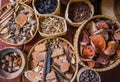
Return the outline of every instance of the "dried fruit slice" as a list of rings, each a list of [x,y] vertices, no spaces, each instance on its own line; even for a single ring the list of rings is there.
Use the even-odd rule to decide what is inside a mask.
[[[117,58],[120,58],[120,50],[117,50],[116,53]]]
[[[89,33],[92,34],[96,31],[97,31],[97,26],[96,28],[95,22],[91,21],[86,25],[86,30],[89,30]]]
[[[89,58],[93,58],[95,56],[95,52],[94,47],[90,46],[92,45],[87,45],[85,46],[84,47],[82,53],[84,54],[81,54],[85,57]]]
[[[110,56],[114,54],[115,54],[117,46],[117,43],[114,41],[110,41],[109,43],[108,41],[108,46],[107,47],[104,51],[105,54]]]
[[[103,36],[101,35],[94,35],[90,37],[91,44],[95,47],[95,51],[98,52],[103,51],[106,47],[106,42]]]
[[[87,64],[88,62],[88,67],[93,68],[95,65],[95,61],[88,61]]]
[[[96,23],[97,28],[100,29],[104,28],[108,28],[108,24],[104,21],[100,21]]]
[[[116,40],[120,40],[120,29],[119,29],[115,32],[114,37]]]
[[[89,43],[89,37],[86,31],[83,31],[82,34],[83,35],[80,43],[82,45],[87,45],[85,44]]]
[[[27,16],[24,14],[20,14],[15,18],[15,22],[21,26],[21,27],[26,24],[27,20]]]

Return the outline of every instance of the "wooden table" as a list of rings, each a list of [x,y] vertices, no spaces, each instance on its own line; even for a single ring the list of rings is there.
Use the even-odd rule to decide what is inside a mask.
[[[103,82],[120,82],[120,65],[117,66],[117,67],[111,70],[104,72],[99,73],[101,77],[102,81]],[[27,56],[28,52],[35,43],[42,39],[42,38],[39,34],[38,32],[37,34],[33,39],[32,41],[25,45],[25,47],[24,51],[26,54]],[[75,31],[78,29],[69,25],[68,26],[68,30],[66,36],[62,36],[71,42],[73,45],[73,40],[75,32]],[[17,78],[12,80],[8,80],[0,78],[0,82],[31,82],[27,80],[24,76],[24,75],[18,77]],[[12,45],[8,45],[0,41],[0,49],[4,48],[5,47],[11,46]],[[96,7],[98,7],[97,3],[99,2],[95,3],[97,2],[93,3],[95,7],[95,14],[98,14],[99,12],[98,8]],[[2,6],[10,1],[7,0],[2,0]],[[61,11],[62,9],[61,13],[63,13],[65,12],[65,9],[66,7],[62,5],[61,8],[62,8]],[[23,50],[23,46],[14,46],[17,47],[22,50]],[[62,14],[61,14],[61,16],[65,16]],[[95,0],[97,1],[99,0]]]

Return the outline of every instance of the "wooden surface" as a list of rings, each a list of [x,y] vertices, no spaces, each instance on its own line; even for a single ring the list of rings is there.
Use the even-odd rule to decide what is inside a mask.
[[[117,67],[111,70],[104,72],[99,73],[101,77],[102,81],[103,82],[120,82],[120,65],[117,66]],[[37,34],[33,39],[33,40],[24,46],[14,46],[17,47],[25,52],[26,54],[27,55],[32,46],[37,42],[42,39],[39,34],[38,32]],[[66,36],[62,36],[71,42],[73,45],[73,40],[75,32],[77,29],[78,28],[72,27],[68,25],[68,30]],[[0,82],[29,82],[24,76],[24,74],[21,74],[23,75],[18,77],[18,78],[11,80],[7,80],[0,78]],[[0,41],[0,49],[1,49],[5,47],[11,46],[12,45],[8,45]],[[96,2],[94,3],[93,3],[95,7],[95,14],[98,14],[100,10],[98,10],[97,6],[98,8],[98,6]],[[61,8],[62,6],[61,13],[62,13],[61,16],[64,16],[65,9],[66,7],[62,5]],[[3,5],[9,2],[8,0],[2,0],[2,5]],[[24,48],[25,46],[25,50]]]

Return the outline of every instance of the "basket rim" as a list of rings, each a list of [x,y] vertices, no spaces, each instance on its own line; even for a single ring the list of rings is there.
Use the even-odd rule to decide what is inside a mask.
[[[0,40],[5,43],[11,45],[17,46],[24,45],[28,43],[34,38],[37,33],[38,25],[39,25],[38,22],[37,17],[33,9],[28,5],[21,2],[12,2],[10,3],[5,4],[2,8],[1,6],[0,10],[1,10],[5,7],[9,5],[13,5],[17,3],[19,4],[27,7],[31,10],[32,10],[35,17],[36,23],[37,21],[36,28],[35,32],[33,36],[34,37],[32,37],[28,40],[21,44],[15,44],[5,40],[4,39],[0,37]]]
[[[94,16],[90,19],[88,20],[78,28],[75,34],[74,38],[74,42],[75,54],[77,54],[79,58],[78,63],[79,61],[79,65],[82,65],[84,67],[88,67],[89,68],[89,67],[83,63],[80,59],[80,56],[78,55],[80,55],[78,51],[79,51],[78,48],[78,39],[82,30],[83,30],[85,25],[90,21],[96,18],[102,18],[109,19],[110,20],[118,26],[119,29],[120,25],[119,22],[115,20],[108,16],[102,15],[97,15],[95,16]],[[120,62],[120,59],[118,59],[114,61],[114,63],[104,68],[91,68],[89,69],[92,69],[96,71],[101,72],[106,71],[112,69],[117,66]]]
[[[30,50],[27,57],[27,62],[29,62],[30,57],[32,52],[33,52],[35,46],[46,40],[51,39],[57,38],[63,41],[65,41],[72,49],[74,53],[74,48],[72,44],[70,42],[63,38],[59,37],[48,37],[43,39],[42,39],[35,44],[34,45]],[[74,55],[76,56],[76,65],[75,63],[76,67],[76,70],[73,77],[72,78],[70,82],[73,82],[75,79],[77,75],[78,69],[78,57],[75,53]],[[27,64],[27,69],[29,69],[29,66]]]

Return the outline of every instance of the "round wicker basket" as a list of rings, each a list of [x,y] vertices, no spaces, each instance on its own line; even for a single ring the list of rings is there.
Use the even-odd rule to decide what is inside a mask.
[[[33,0],[32,3],[33,8],[36,14],[41,16],[42,15],[42,16],[51,14],[60,15],[60,11],[61,7],[60,4],[60,0],[57,0],[58,4],[56,10],[52,13],[46,14],[42,14],[38,12],[35,5],[36,0]]]
[[[2,57],[11,52],[17,52],[21,58],[22,60],[21,66],[19,70],[15,72],[11,73],[9,73],[5,71],[4,72],[1,68],[0,71],[0,77],[6,79],[14,79],[21,75],[22,75],[23,71],[24,72],[26,65],[26,57],[25,53],[24,53],[20,50],[18,48],[12,47],[7,47],[0,50],[1,57],[0,55],[0,61]]]
[[[84,66],[85,67],[89,67],[83,63],[81,59],[80,61],[80,57],[79,54],[80,56],[79,52],[78,45],[79,47],[78,42],[80,34],[84,28],[85,25],[90,21],[97,18],[103,18],[111,20],[112,22],[116,24],[116,26],[120,27],[120,24],[116,21],[114,20],[110,17],[102,15],[99,15],[95,16],[88,20],[82,25],[80,26],[76,32],[75,36],[74,37],[74,41],[75,55],[76,53],[79,57],[79,61],[78,59],[80,65]],[[111,69],[115,67],[120,63],[120,59],[116,59],[113,64],[107,66],[103,68],[89,68],[99,72],[106,71]]]
[[[78,27],[86,21],[87,20],[85,20],[81,22],[76,23],[71,21],[71,19],[69,18],[69,14],[68,11],[69,13],[69,8],[71,3],[83,2],[87,4],[88,4],[88,5],[90,8],[92,12],[91,17],[90,15],[90,19],[92,17],[94,13],[94,9],[93,5],[88,1],[90,0],[70,0],[67,5],[67,6],[65,14],[65,18],[70,25],[76,27]]]
[[[22,43],[18,44],[13,43],[6,41],[8,40],[3,39],[1,35],[0,37],[0,40],[6,43],[7,44],[17,46],[26,44],[30,42],[35,36],[37,32],[38,26],[39,25],[38,22],[36,14],[34,13],[35,20],[37,21],[35,32],[34,31],[33,37],[21,44]],[[0,10],[2,11],[2,9],[10,5],[13,5],[18,3],[18,5],[21,5],[23,7],[24,6],[28,8],[32,11],[34,12],[34,10],[29,6],[23,3],[19,2],[11,2],[13,3],[9,3],[3,6]],[[0,13],[1,13],[1,12],[0,11]]]
[[[67,27],[66,20],[62,17],[55,15],[51,15],[53,14],[49,15],[46,15],[38,17],[39,22],[42,21],[43,18],[50,17],[54,17],[59,19],[62,20],[65,26],[63,28],[63,32],[53,33],[48,33],[50,34],[44,33],[41,31],[40,22],[39,25],[38,30],[39,34],[43,37],[50,37],[61,36],[65,35],[67,31]]]
[[[33,51],[35,46],[41,43],[46,40],[51,39],[58,38],[58,39],[63,41],[67,43],[71,48],[74,52],[74,48],[71,43],[64,39],[65,38],[57,37],[48,37],[50,38],[46,38],[39,41],[32,47],[27,57],[28,64],[27,62],[28,66],[27,64],[27,69],[29,69],[29,63],[31,60],[31,54]],[[72,76],[72,78],[70,82],[73,82],[75,79],[78,72],[78,56],[74,54],[76,58],[76,66],[75,64],[76,68],[73,78]]]

